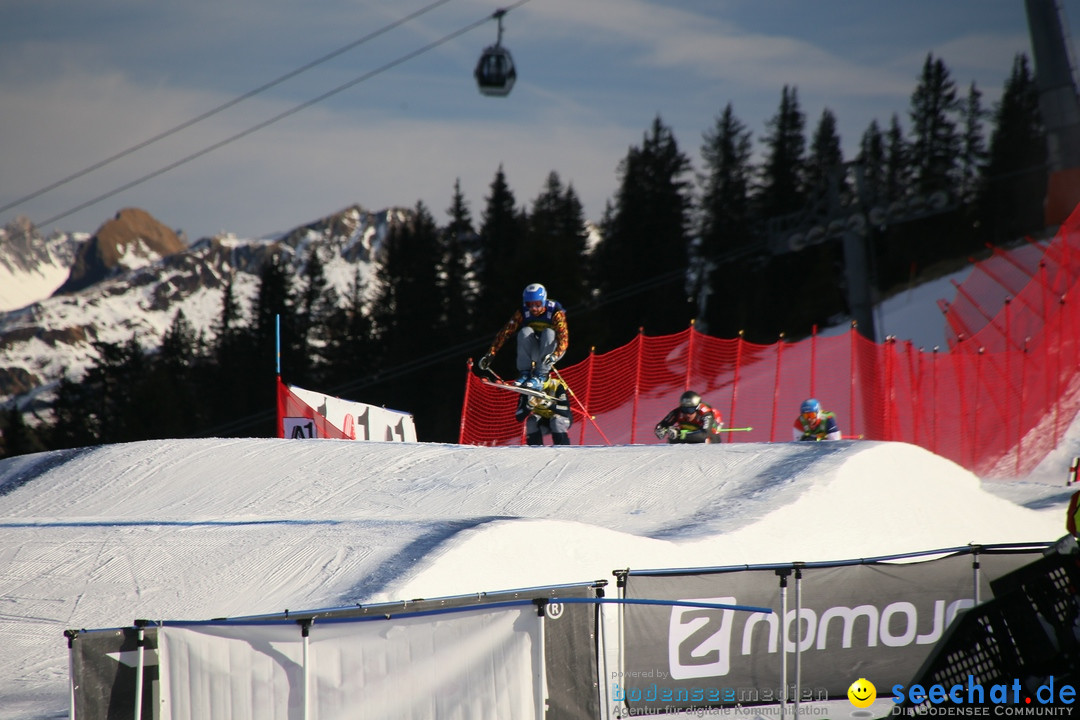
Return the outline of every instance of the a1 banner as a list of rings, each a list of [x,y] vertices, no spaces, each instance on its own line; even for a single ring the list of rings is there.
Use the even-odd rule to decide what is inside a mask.
[[[417,438],[411,414],[379,407],[326,395],[294,386],[287,386],[278,379],[277,395],[278,437],[294,439],[321,438],[415,442]]]

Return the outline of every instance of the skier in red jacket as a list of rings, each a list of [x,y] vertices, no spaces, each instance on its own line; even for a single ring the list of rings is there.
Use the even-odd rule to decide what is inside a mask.
[[[679,405],[665,416],[656,426],[654,431],[658,439],[665,440],[669,443],[714,443],[723,424],[718,412],[703,402],[699,394],[693,391],[686,391],[681,395]]]

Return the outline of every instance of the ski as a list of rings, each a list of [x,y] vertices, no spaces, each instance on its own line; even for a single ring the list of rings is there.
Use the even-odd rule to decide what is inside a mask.
[[[552,402],[557,402],[557,399],[543,392],[527,388],[521,387],[515,384],[508,382],[495,382],[482,377],[482,381],[488,386],[512,391],[517,393],[539,398]]]

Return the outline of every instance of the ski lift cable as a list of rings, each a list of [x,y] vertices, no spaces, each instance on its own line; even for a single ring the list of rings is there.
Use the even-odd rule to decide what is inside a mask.
[[[0,207],[0,212],[5,212],[23,203],[38,197],[173,135],[303,73],[340,55],[423,15],[450,0],[436,0],[436,1],[402,18],[368,34],[348,44],[209,110],[201,114],[118,152],[74,173]]]
[[[34,224],[39,227],[50,224],[166,173],[278,122],[425,53],[475,29],[489,21],[492,16],[487,16],[482,19],[469,24],[417,49],[405,54],[301,104],[295,106],[253,126],[122,185],[110,191],[97,196],[72,208]],[[530,0],[519,0],[507,9],[512,9],[524,4]]]

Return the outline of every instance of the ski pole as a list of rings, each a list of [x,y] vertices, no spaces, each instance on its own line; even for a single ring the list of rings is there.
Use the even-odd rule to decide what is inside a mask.
[[[574,398],[578,405],[581,409],[586,418],[590,420],[608,446],[612,444],[595,421],[595,416],[591,415],[569,385],[561,375],[556,368],[552,367],[551,370],[560,381],[566,386],[570,396]]]
[[[718,432],[732,432],[747,431],[751,431],[754,429],[751,427],[732,427],[730,428],[719,428],[715,430]]]

